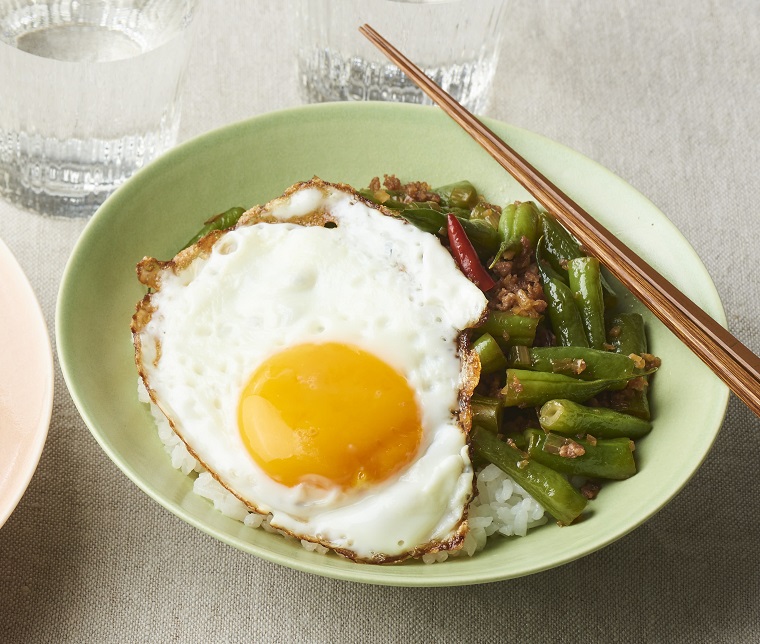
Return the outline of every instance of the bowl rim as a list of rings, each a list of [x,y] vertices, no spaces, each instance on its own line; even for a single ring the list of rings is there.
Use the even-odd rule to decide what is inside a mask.
[[[377,566],[355,563],[356,569],[333,568],[308,561],[295,561],[288,555],[270,551],[218,530],[195,517],[182,507],[165,498],[151,486],[109,445],[87,407],[76,386],[76,374],[70,369],[64,312],[66,300],[74,286],[72,282],[79,254],[107,223],[107,213],[128,200],[130,191],[146,177],[172,165],[174,159],[191,151],[212,147],[219,138],[234,138],[237,132],[266,125],[281,119],[298,119],[305,115],[353,113],[380,114],[384,117],[424,111],[442,114],[437,107],[385,102],[336,102],[300,106],[264,113],[205,132],[176,146],[133,175],[109,197],[88,222],[73,249],[63,273],[56,303],[55,320],[56,346],[63,376],[73,401],[90,432],[106,454],[135,485],[162,506],[190,525],[229,545],[268,561],[301,571],[346,581],[384,585],[425,587],[478,584],[505,580],[539,572],[565,564],[593,553],[626,535],[645,522],[671,501],[692,478],[706,458],[718,434],[727,410],[729,391],[725,385],[716,400],[711,418],[706,421],[706,426],[715,428],[711,437],[699,454],[694,467],[671,491],[664,501],[637,517],[637,521],[584,549],[548,563],[505,575],[496,568],[485,574],[463,574],[454,570],[449,576],[421,576],[407,565]],[[495,119],[480,117],[487,126],[493,129],[501,127],[579,159],[591,166],[607,180],[617,183],[644,207],[657,211],[669,233],[679,239],[681,249],[700,270],[706,291],[702,294],[707,302],[706,309],[721,325],[726,326],[726,316],[715,285],[701,260],[689,242],[668,218],[648,199],[631,185],[603,166],[582,154],[558,142],[536,133]]]

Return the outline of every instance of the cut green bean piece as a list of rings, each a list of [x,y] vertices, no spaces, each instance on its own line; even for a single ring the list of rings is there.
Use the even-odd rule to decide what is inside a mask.
[[[603,295],[600,277],[600,268],[598,260],[592,257],[582,257],[568,261],[568,281],[579,310],[590,348],[602,349],[606,341],[606,337],[604,321],[604,306]]]
[[[534,341],[539,318],[518,315],[501,311],[490,311],[485,322],[479,329],[484,333],[490,334],[501,348],[506,351],[512,345],[518,345],[531,346]]]
[[[480,202],[473,207],[470,216],[470,220],[483,220],[498,232],[498,227],[500,215],[497,211],[493,209],[491,205],[485,202]]]
[[[241,207],[234,207],[218,214],[204,222],[204,226],[200,229],[196,235],[183,246],[183,250],[196,243],[207,234],[214,230],[224,230],[235,225],[246,209]]]
[[[545,239],[545,258],[551,264],[552,268],[560,274],[563,282],[567,283],[567,262],[573,259],[585,256],[578,243],[555,218],[547,213],[542,213],[540,224],[542,235]],[[609,309],[613,309],[617,306],[618,300],[617,294],[602,272],[600,278],[603,291],[604,305]]]
[[[652,417],[646,389],[635,389],[627,387],[615,392],[610,398],[609,403],[610,408],[619,412],[633,416],[641,419],[648,420]]]
[[[523,237],[527,238],[532,248],[535,248],[540,235],[539,211],[534,201],[510,203],[503,209],[499,220],[498,231],[501,242],[493,263],[499,260],[505,252],[509,251],[517,253],[522,249],[522,241]]]
[[[498,231],[500,238],[503,243],[508,242],[510,238],[515,214],[517,207],[517,203],[512,203],[505,206],[502,210],[498,226]],[[504,248],[506,251],[506,246]]]
[[[506,357],[508,366],[520,369],[531,369],[532,365],[531,348],[523,345],[516,345],[509,348],[507,357]]]
[[[569,525],[582,513],[588,500],[574,488],[563,475],[527,457],[526,454],[500,440],[496,436],[481,428],[475,427],[472,434],[472,444],[476,455],[494,464],[510,476],[521,486],[550,514],[561,524]]]
[[[578,244],[575,240],[554,217],[547,213],[543,213],[540,220],[541,231],[544,239],[547,260],[550,262],[554,270],[560,272],[567,272],[567,261],[583,256],[583,254]]]
[[[568,284],[567,271],[562,268],[555,268],[547,249],[546,237],[542,235],[537,242],[535,254],[537,266],[542,282],[545,283],[553,279],[557,280],[565,284]]]
[[[540,228],[539,221],[540,213],[535,203],[531,201],[527,201],[518,204],[515,210],[514,217],[510,234],[510,241],[519,249],[522,245],[522,238],[525,237],[530,242],[531,248],[535,248],[540,234]]]
[[[471,182],[465,180],[443,186],[435,189],[434,192],[441,196],[443,203],[447,206],[451,206],[466,209],[472,209],[478,202],[478,194],[476,189]]]
[[[636,474],[636,466],[633,454],[634,444],[629,438],[617,438],[605,440],[596,440],[574,439],[534,429],[529,429],[524,432],[528,444],[527,451],[530,458],[558,472],[571,476],[580,476],[597,479],[624,480]]]
[[[481,375],[489,374],[497,371],[506,369],[507,361],[501,349],[495,339],[489,333],[485,333],[474,341],[472,347],[478,356],[481,364]]]
[[[616,351],[624,355],[641,355],[647,352],[647,342],[643,317],[637,313],[624,313],[614,317],[610,325],[609,338]],[[639,388],[628,387],[610,397],[610,407],[617,411],[635,416],[645,420],[650,420],[651,414],[647,392],[648,388],[648,378],[642,376]]]
[[[502,256],[510,247],[510,241],[512,225],[517,205],[513,203],[508,205],[503,208],[498,223],[497,230],[500,240],[500,244],[491,264],[488,268],[492,268],[496,263],[501,260]]]
[[[569,346],[588,347],[589,345],[582,317],[570,287],[555,278],[543,283],[544,292],[547,302],[547,310],[552,329],[559,344],[563,346]]]
[[[647,352],[647,344],[644,321],[642,316],[637,313],[623,313],[615,316],[611,321],[609,337],[610,337],[610,342],[618,352],[628,355],[633,354],[640,355]]]
[[[507,372],[506,386],[501,390],[505,407],[532,407],[542,405],[550,400],[562,398],[572,400],[576,402],[583,402],[606,390],[619,385],[626,380],[614,379],[582,380],[561,374],[515,369],[509,368]]]
[[[618,412],[611,409],[599,407],[588,407],[566,399],[557,399],[549,401],[542,406],[539,413],[539,422],[545,430],[567,435],[589,434],[595,437],[604,439],[625,437],[631,439],[637,439],[649,433],[652,428],[651,422],[631,415]]]
[[[507,360],[509,366],[514,367],[574,376],[584,380],[607,379],[615,379],[628,380],[644,372],[637,369],[633,360],[625,355],[617,353],[584,347],[570,346],[557,347],[536,347],[527,349],[527,355],[521,351],[520,356],[515,348],[511,348],[508,353]]]
[[[614,310],[618,305],[619,299],[617,293],[610,284],[604,273],[604,269],[601,269],[600,274],[600,278],[603,294],[603,303],[606,310]]]
[[[493,433],[497,433],[501,430],[502,406],[500,399],[488,397],[477,394],[473,394],[471,398],[472,422],[472,426],[479,426],[484,428]]]
[[[563,346],[571,346],[588,347],[588,342],[579,310],[570,288],[567,284],[567,272],[563,269],[556,270],[548,258],[546,242],[546,237],[542,236],[537,243],[536,252],[537,267],[540,275],[547,304],[547,311],[553,332],[557,341]]]
[[[528,444],[523,433],[524,430],[520,431],[516,431],[505,434],[503,434],[503,440],[509,445],[519,450],[526,451]]]

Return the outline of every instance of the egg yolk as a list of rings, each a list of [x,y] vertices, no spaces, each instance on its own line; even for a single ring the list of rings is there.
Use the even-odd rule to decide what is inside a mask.
[[[243,390],[239,406],[239,427],[243,441],[256,463],[274,480],[287,486],[303,483],[323,487],[338,486],[344,490],[383,481],[402,469],[413,460],[422,439],[421,415],[413,391],[405,378],[382,360],[359,348],[339,343],[296,345],[271,357],[258,367]]]

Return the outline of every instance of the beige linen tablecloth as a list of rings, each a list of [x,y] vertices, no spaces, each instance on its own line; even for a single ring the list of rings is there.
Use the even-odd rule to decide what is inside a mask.
[[[697,475],[665,509],[629,536],[579,561],[534,576],[482,586],[441,589],[385,588],[335,581],[290,570],[242,553],[190,527],[148,498],[117,469],[95,443],[74,407],[56,364],[56,395],[48,440],[38,470],[16,511],[0,531],[0,642],[460,642],[464,641],[691,642],[760,642],[760,422],[733,398],[717,444]],[[760,287],[757,277],[760,188],[760,4],[757,0],[616,0],[609,2],[510,0],[508,31],[489,115],[546,135],[586,154],[630,182],[664,211],[694,246],[717,284],[732,331],[754,350],[760,352]],[[217,0],[205,3],[188,80],[182,139],[242,118],[298,104],[292,2]],[[64,265],[86,221],[43,218],[0,201],[0,236],[17,256],[38,295],[52,336],[55,298]],[[0,109],[13,93],[3,87]]]

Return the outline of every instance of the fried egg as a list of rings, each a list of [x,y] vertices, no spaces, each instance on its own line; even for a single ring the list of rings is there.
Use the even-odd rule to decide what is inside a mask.
[[[314,180],[291,187],[282,197],[246,213],[234,229],[212,233],[167,263],[147,258],[138,265],[139,280],[155,289],[139,303],[132,325],[138,371],[150,396],[195,458],[225,487],[255,512],[268,515],[270,525],[299,539],[317,543],[358,561],[387,562],[459,547],[467,531],[467,507],[473,491],[473,470],[468,450],[469,399],[478,378],[479,364],[469,348],[465,330],[479,322],[486,309],[486,296],[462,274],[436,236],[421,231],[381,207],[368,203],[348,187]]]

